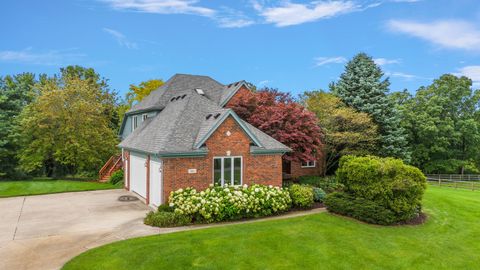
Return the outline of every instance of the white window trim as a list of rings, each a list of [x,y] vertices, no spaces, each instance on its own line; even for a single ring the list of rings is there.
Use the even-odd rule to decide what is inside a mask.
[[[315,168],[316,166],[316,162],[314,159],[313,164],[314,165],[309,165],[310,162],[313,162],[311,161],[307,162],[307,165],[306,166],[302,165],[305,163],[303,162],[301,162],[301,167],[304,168]]]
[[[243,185],[243,157],[241,156],[214,156],[212,160],[212,179],[214,186],[215,184],[215,159],[221,159],[221,186],[225,186],[224,171],[224,162],[225,158],[231,158],[232,160],[231,167],[232,165],[231,176],[231,183],[228,184],[233,186],[232,182],[234,182],[234,159],[236,158],[240,158],[240,163],[241,167],[240,172],[240,184],[238,185]]]
[[[148,118],[148,114],[144,113],[146,114],[142,114],[142,123],[144,121]]]
[[[138,116],[134,115],[136,116],[132,116],[132,133],[138,126]]]

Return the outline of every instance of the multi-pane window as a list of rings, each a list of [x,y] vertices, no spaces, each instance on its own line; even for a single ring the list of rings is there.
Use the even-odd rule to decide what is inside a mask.
[[[132,119],[132,133],[138,126],[138,116],[133,116]]]
[[[213,161],[214,165],[213,178],[214,176],[214,184],[222,186],[226,184],[231,185],[242,185],[242,157],[215,157]]]
[[[142,114],[142,122],[146,120],[148,118],[148,114]]]
[[[311,168],[315,167],[316,163],[315,165],[315,161],[309,161],[307,162],[302,162],[301,166],[305,168]]]

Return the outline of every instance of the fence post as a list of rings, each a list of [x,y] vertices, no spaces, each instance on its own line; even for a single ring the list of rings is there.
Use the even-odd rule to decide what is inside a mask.
[[[472,187],[472,191],[474,191],[474,181],[471,181]]]
[[[441,178],[439,173],[438,178],[438,184],[440,187],[441,183]]]

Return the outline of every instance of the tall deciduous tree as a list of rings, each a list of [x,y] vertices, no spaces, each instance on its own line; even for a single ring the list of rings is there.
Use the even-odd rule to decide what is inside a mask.
[[[308,161],[315,160],[318,156],[322,146],[321,135],[321,131],[317,123],[316,116],[295,101],[290,94],[279,92],[278,90],[265,88],[255,93],[253,101],[245,103],[239,101],[234,104],[229,104],[229,107],[238,112],[244,105],[249,107],[241,111],[242,117],[248,122],[279,141],[290,147],[294,151],[285,157],[286,160],[295,161]]]
[[[374,122],[378,125],[380,137],[379,141],[378,154],[381,156],[389,156],[401,158],[405,160],[409,160],[410,154],[407,146],[407,142],[405,132],[400,124],[401,117],[391,99],[387,96],[390,84],[388,79],[382,79],[384,74],[380,68],[374,63],[373,59],[364,53],[360,53],[347,63],[344,73],[340,76],[340,80],[336,83],[331,83],[331,91],[340,98],[347,105],[354,108],[359,111],[367,113],[372,116]]]
[[[130,85],[129,90],[126,95],[126,100],[130,108],[135,102],[139,102],[153,91],[157,89],[164,84],[163,80],[159,79],[153,79],[146,81],[142,82],[137,86],[133,84]]]
[[[36,81],[35,79],[35,75],[31,73],[23,73],[17,75],[0,78],[0,178],[12,178],[19,176],[20,172],[17,169],[18,162],[17,155],[17,151],[19,150],[18,135],[15,130],[18,123],[17,118],[24,106],[30,103],[33,97],[33,87]]]
[[[406,102],[403,109],[405,116],[403,124],[408,132],[409,142],[412,148],[412,164],[429,173],[461,173],[466,172],[479,173],[480,153],[480,113],[479,109],[480,91],[472,91],[472,81],[465,77],[457,77],[453,75],[444,75],[434,81],[432,85],[426,87],[422,87],[417,91],[415,96]]]
[[[359,112],[354,109],[347,106],[337,97],[331,94],[320,91],[315,91],[311,92],[306,92],[303,97],[303,101],[307,109],[315,113],[319,124],[322,129],[325,146],[324,151],[326,156],[324,160],[325,173],[333,171],[338,165],[338,161],[342,155],[365,155],[373,153],[378,139],[377,126],[373,122],[370,116],[366,113]]]
[[[73,69],[62,69],[60,76],[54,76],[50,78],[43,77],[37,85],[38,93],[33,102],[26,106],[21,115],[19,131],[22,138],[22,148],[19,153],[20,162],[23,169],[27,171],[34,171],[45,167],[47,176],[57,175],[65,173],[96,172],[107,158],[116,151],[117,138],[111,126],[113,98],[107,87],[88,76],[82,76],[83,72],[68,72]],[[78,67],[72,70],[80,71]],[[90,68],[83,71],[89,72]],[[95,74],[95,78],[99,77]]]

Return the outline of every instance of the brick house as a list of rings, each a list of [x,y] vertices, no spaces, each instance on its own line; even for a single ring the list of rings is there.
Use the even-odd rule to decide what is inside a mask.
[[[282,185],[282,156],[291,149],[239,118],[233,110],[225,107],[229,101],[250,93],[244,81],[224,85],[206,76],[177,74],[126,113],[120,130],[122,155],[125,174],[125,188],[144,198],[147,204],[157,206],[167,201],[170,192],[179,188],[192,187],[199,189],[205,189],[212,183],[221,185],[228,184],[234,185],[255,183],[278,186]]]

